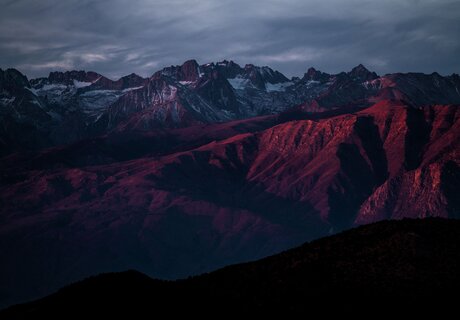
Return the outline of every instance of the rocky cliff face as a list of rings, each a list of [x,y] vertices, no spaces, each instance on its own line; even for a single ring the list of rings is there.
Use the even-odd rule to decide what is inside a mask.
[[[401,156],[398,160],[393,160],[389,178],[384,184],[377,188],[367,200],[362,204],[356,219],[356,223],[367,223],[380,220],[393,218],[397,219],[405,217],[418,218],[429,216],[438,216],[454,218],[458,218],[460,208],[453,191],[459,184],[460,171],[458,158],[459,136],[460,128],[458,106],[435,106],[418,110],[408,109],[403,114],[405,125],[405,139],[399,143],[400,147],[395,150],[395,137],[392,143],[385,146],[387,155],[398,152]],[[388,132],[403,131],[399,128],[389,128]]]
[[[47,112],[45,106],[45,102],[34,94],[31,89],[28,79],[18,71],[14,69],[10,69],[4,70],[0,69],[0,157],[20,148],[42,148],[49,145],[49,141],[48,137],[52,123],[52,115]]]

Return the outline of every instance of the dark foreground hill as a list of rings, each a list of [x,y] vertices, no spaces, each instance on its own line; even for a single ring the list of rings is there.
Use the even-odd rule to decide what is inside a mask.
[[[154,316],[162,313],[216,316],[217,317],[233,314],[244,316],[246,312],[262,314],[280,312],[284,314],[297,313],[307,316],[320,313],[325,316],[348,313],[368,316],[372,318],[386,314],[390,315],[435,313],[439,315],[455,310],[460,286],[460,221],[430,218],[422,220],[385,221],[344,232],[340,234],[312,242],[295,249],[255,262],[231,266],[205,275],[174,282],[154,280],[140,273],[133,271],[100,275],[69,286],[46,298],[7,309],[0,313],[0,318],[36,318],[40,316],[65,318],[71,316],[89,316],[100,313],[106,316],[126,314],[132,315],[141,314]]]

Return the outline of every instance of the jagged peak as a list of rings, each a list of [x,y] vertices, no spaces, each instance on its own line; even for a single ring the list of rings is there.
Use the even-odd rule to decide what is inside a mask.
[[[186,61],[181,65],[171,65],[170,67],[166,67],[159,71],[155,72],[151,78],[157,78],[161,76],[166,76],[170,77],[179,81],[194,81],[199,78],[200,72],[200,67],[198,63],[195,59],[191,59]]]
[[[240,65],[232,60],[223,59],[225,60],[219,61],[215,64],[220,65],[234,66],[238,66]],[[214,64],[213,62],[212,64]]]
[[[186,61],[182,64],[181,68],[182,67],[185,67],[190,66],[199,67],[199,66],[198,62],[194,59],[190,59]]]
[[[307,70],[306,75],[310,76],[314,76],[315,75],[319,72],[321,71],[317,71],[314,67],[311,67]]]
[[[255,72],[259,74],[262,77],[269,82],[273,83],[273,81],[280,82],[285,82],[290,80],[286,77],[280,72],[271,68],[272,67],[266,66],[257,66],[253,64],[246,64],[244,68],[245,72]]]
[[[50,72],[48,78],[51,83],[61,83],[70,84],[74,81],[87,82],[95,82],[103,76],[98,73],[92,71],[76,70],[69,71],[64,71],[66,72],[58,71]]]
[[[135,73],[131,73],[131,74],[123,76],[118,80],[129,79],[145,79],[145,78]]]
[[[73,76],[74,75],[96,75],[100,76],[100,74],[96,72],[92,71],[78,70],[69,70],[65,71],[53,71],[49,73],[49,77],[53,76],[51,75],[56,75],[60,74]]]
[[[18,70],[14,68],[10,68],[4,69],[4,70],[0,68],[0,73],[7,74],[18,75],[26,77],[25,76],[24,74],[23,74]]]
[[[2,81],[1,77],[7,80],[10,79],[15,83],[20,86],[28,87],[30,86],[28,78],[18,70],[14,68],[9,68],[4,70],[0,69],[0,81]]]
[[[309,81],[326,81],[330,76],[329,74],[321,72],[313,67],[310,67],[304,75],[303,79]]]
[[[371,72],[362,64],[360,64],[356,66],[350,71],[353,72]]]
[[[245,64],[244,69],[254,69],[255,67],[255,65],[253,64]]]
[[[357,78],[361,80],[366,81],[372,80],[378,78],[378,75],[374,72],[372,72],[366,68],[363,64],[359,64],[359,65],[353,68],[348,74],[354,78]]]
[[[244,69],[237,63],[232,60],[226,60],[225,58],[225,60],[214,63],[205,64],[204,67],[210,66],[216,66],[220,68],[224,68],[229,70],[233,70],[235,72],[239,72]]]

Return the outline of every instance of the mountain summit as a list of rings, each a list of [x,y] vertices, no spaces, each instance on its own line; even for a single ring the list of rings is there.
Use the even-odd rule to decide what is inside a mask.
[[[358,79],[364,81],[370,81],[378,78],[378,75],[374,72],[369,71],[368,69],[361,64],[359,64],[359,65],[353,68],[349,74],[349,75],[355,79]]]

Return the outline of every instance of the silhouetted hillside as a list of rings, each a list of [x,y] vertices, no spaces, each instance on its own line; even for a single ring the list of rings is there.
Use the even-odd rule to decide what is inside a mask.
[[[344,232],[340,234],[312,242],[295,249],[255,262],[231,266],[205,275],[173,282],[155,280],[135,271],[100,275],[69,286],[50,296],[34,302],[13,307],[0,313],[1,319],[18,318],[89,316],[100,313],[106,316],[126,314],[133,315],[142,314],[154,317],[164,311],[173,314],[207,315],[219,317],[232,314],[243,316],[248,312],[262,314],[280,312],[284,314],[297,313],[307,316],[319,313],[325,316],[347,312],[372,318],[386,314],[395,316],[404,313],[412,315],[435,311],[438,316],[455,309],[460,281],[459,273],[460,261],[460,221],[429,218],[422,220],[385,221]]]

